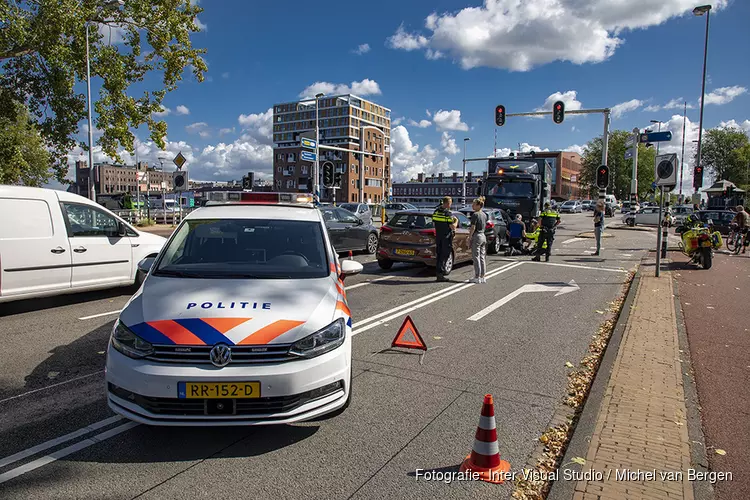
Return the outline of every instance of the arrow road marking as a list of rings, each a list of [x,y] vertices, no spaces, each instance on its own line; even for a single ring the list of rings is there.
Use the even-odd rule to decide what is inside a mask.
[[[584,241],[587,239],[585,238],[571,238],[573,239],[569,239],[562,242],[563,245],[576,242],[579,241]]]
[[[576,291],[580,289],[573,279],[568,284],[564,284],[559,286],[553,286],[541,284],[526,284],[470,317],[466,320],[473,321],[477,321],[524,293],[545,292],[556,291],[555,297]]]

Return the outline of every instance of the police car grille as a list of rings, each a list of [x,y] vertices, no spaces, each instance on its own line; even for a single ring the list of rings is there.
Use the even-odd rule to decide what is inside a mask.
[[[260,346],[231,346],[232,356],[230,365],[253,364],[285,362],[300,358],[287,354],[291,344],[275,344]],[[166,363],[185,364],[211,364],[209,353],[213,346],[178,346],[160,345],[154,347],[154,353],[145,359]]]

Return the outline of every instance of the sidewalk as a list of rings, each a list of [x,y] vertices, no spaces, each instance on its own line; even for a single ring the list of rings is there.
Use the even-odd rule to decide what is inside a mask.
[[[608,381],[585,459],[584,474],[590,469],[596,472],[578,481],[575,487],[574,499],[694,499],[693,487],[688,478],[688,470],[691,466],[686,406],[671,274],[664,270],[660,278],[653,277],[653,267],[641,267],[642,274],[611,375]],[[662,478],[660,473],[682,472],[681,477]]]

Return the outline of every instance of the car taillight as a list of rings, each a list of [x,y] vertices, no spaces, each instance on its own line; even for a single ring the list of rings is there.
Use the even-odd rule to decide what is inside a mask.
[[[494,228],[494,222],[488,221],[486,224],[485,229],[490,229]]]
[[[424,229],[426,230],[421,230],[420,229],[419,234],[423,235],[432,236],[436,236],[436,230],[434,229]]]
[[[384,232],[393,232],[393,229],[391,227],[387,226],[382,226],[381,229],[381,233]]]

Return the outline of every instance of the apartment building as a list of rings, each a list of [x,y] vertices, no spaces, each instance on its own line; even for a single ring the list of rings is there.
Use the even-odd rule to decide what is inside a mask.
[[[390,140],[390,110],[375,103],[350,94],[320,97],[317,101],[317,111],[319,131],[319,145],[338,148],[334,150],[320,148],[320,164],[327,160],[333,162],[337,172],[342,173],[342,186],[336,192],[336,202],[356,202],[379,203],[388,195],[391,185]],[[307,192],[308,184],[312,179],[314,163],[300,159],[302,151],[313,151],[301,147],[300,141],[302,137],[315,138],[316,98],[277,104],[273,108],[273,138],[274,146],[273,177],[274,189],[285,192]],[[323,189],[321,180],[321,201],[333,201],[333,190]]]
[[[150,190],[152,192],[159,192],[163,189],[170,192],[172,188],[172,172],[153,169],[146,164],[140,161],[137,167],[104,163],[95,163],[93,177],[86,161],[76,161],[75,166],[76,181],[70,190],[84,196],[88,195],[92,178],[98,195],[121,194],[128,192],[134,193],[138,191],[145,193]],[[138,171],[149,173],[142,176],[139,182]]]

